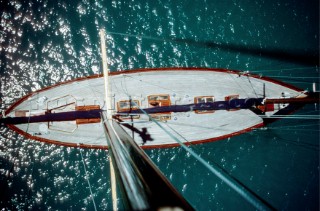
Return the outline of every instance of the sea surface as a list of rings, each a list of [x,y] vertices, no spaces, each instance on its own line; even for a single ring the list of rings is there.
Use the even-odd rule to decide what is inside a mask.
[[[158,67],[215,67],[240,70],[275,78],[307,90],[312,90],[312,82],[319,89],[319,0],[281,0],[151,0],[102,1],[96,0],[27,0],[0,0],[0,73],[1,79],[0,110],[3,111],[25,94],[59,82],[101,73],[100,45],[98,32],[101,27],[107,31],[107,52],[111,71]],[[311,119],[315,115],[319,118],[319,104],[306,106],[292,116],[270,124],[265,128],[220,141],[192,146],[193,150],[210,164],[218,166],[277,210],[319,210],[319,119]],[[19,210],[94,210],[93,198],[98,210],[112,210],[108,151],[62,147],[29,140],[3,126],[0,131],[0,209]],[[146,152],[182,195],[198,210],[256,210],[250,204],[180,147],[175,148],[146,150]],[[92,188],[93,200],[90,195],[88,179]],[[83,161],[87,171],[86,177]],[[122,203],[119,197],[120,209]],[[314,115],[309,117],[300,115]]]

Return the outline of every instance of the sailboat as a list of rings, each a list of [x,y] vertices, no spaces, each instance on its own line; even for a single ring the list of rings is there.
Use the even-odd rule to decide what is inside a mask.
[[[159,68],[155,69],[142,69],[131,71],[111,72],[110,76],[112,95],[111,108],[107,108],[104,99],[104,80],[102,75],[95,75],[64,82],[33,92],[21,98],[5,111],[1,122],[7,124],[11,129],[28,138],[42,142],[75,147],[79,144],[83,147],[104,149],[109,147],[105,141],[103,129],[101,125],[100,114],[102,110],[110,109],[113,115],[138,144],[144,148],[172,147],[179,145],[166,134],[161,133],[161,129],[154,122],[150,120],[150,116],[156,120],[164,127],[180,137],[182,142],[188,145],[209,142],[223,139],[243,133],[263,126],[268,123],[268,117],[290,114],[304,103],[314,103],[318,101],[314,93],[308,93],[303,90],[288,84],[273,79],[239,71],[223,69],[197,68]]]
[[[95,75],[64,82],[33,92],[23,97],[9,107],[2,116],[0,122],[27,138],[47,143],[73,147],[78,147],[100,149],[109,149],[112,143],[107,142],[104,135],[106,130],[110,140],[114,139],[110,136],[116,136],[117,132],[113,135],[109,127],[104,124],[111,119],[118,125],[116,130],[121,130],[120,134],[127,134],[125,139],[132,139],[137,146],[142,148],[156,148],[192,145],[220,140],[244,133],[263,126],[269,123],[269,117],[279,117],[290,114],[306,103],[319,103],[318,93],[312,92],[307,92],[299,88],[280,81],[242,71],[213,68],[166,68],[142,69],[130,71],[111,72],[108,78],[109,82],[106,88],[106,72],[102,75]],[[178,196],[184,207],[190,208],[188,204]],[[228,178],[222,176],[227,182]],[[105,90],[110,90],[106,95]],[[236,187],[239,192],[243,191]]]

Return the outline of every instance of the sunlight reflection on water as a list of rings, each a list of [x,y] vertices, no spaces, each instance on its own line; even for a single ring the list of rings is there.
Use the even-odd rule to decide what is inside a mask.
[[[218,48],[210,48],[209,42],[242,44],[245,49],[249,44],[265,48],[271,46],[295,47],[308,49],[313,46],[317,46],[318,31],[314,25],[314,11],[309,8],[282,1],[258,1],[248,3],[200,2],[156,1],[147,3],[138,1],[126,3],[119,1],[104,2],[96,1],[92,4],[88,1],[84,0],[71,3],[44,1],[25,3],[18,1],[11,1],[1,11],[0,33],[1,69],[1,110],[5,110],[21,97],[31,92],[60,82],[101,72],[99,41],[97,32],[100,27],[106,27],[108,51],[110,70],[115,71],[148,67],[188,66],[215,67],[256,71],[262,69],[267,70],[299,67],[292,63],[270,60],[259,56],[249,56],[240,52],[236,53]],[[267,131],[259,131],[222,141],[193,147],[199,154],[207,159],[209,163],[217,163],[279,209],[299,208],[304,209],[315,208],[308,201],[317,202],[319,194],[314,187],[318,177],[318,137],[319,122],[307,125],[302,132],[291,134],[296,128],[287,128],[280,122],[271,127],[284,127],[282,131],[271,129]],[[78,149],[56,146],[30,141],[4,127],[1,130],[0,156],[1,160],[1,179],[6,177],[8,191],[5,206],[18,209],[93,209]],[[204,169],[187,153],[178,148],[147,150],[148,154],[164,173],[197,209],[202,210],[212,209],[249,208],[223,184]],[[100,209],[111,209],[111,200],[107,152],[100,150],[84,150],[85,161]],[[303,70],[277,71],[276,76],[300,76],[307,73]],[[312,68],[307,74],[311,77],[319,77],[318,68]],[[302,88],[310,88],[310,83],[298,82]],[[207,47],[199,46],[199,41],[204,41]],[[174,38],[186,39],[182,42],[176,42]],[[226,198],[233,198],[235,203],[231,204]],[[120,35],[112,32],[127,33],[127,36]],[[309,106],[306,111],[314,111]],[[313,135],[308,129],[316,131]],[[292,184],[301,185],[294,188]]]

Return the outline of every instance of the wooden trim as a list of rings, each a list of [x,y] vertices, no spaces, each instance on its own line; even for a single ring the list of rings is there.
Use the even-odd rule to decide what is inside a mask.
[[[76,106],[75,109],[77,111],[85,111],[96,110],[100,110],[100,105],[87,105],[83,106]]]
[[[148,103],[148,107],[150,108],[155,107],[169,106],[171,105],[171,101],[170,96],[169,94],[153,94],[148,96],[147,95]],[[160,99],[155,100],[149,99],[153,97],[166,97],[169,99]],[[152,105],[153,102],[154,104],[159,103],[159,105],[158,106],[156,105]]]
[[[194,104],[198,104],[199,103],[198,100],[200,98],[213,98],[213,102],[215,101],[215,97],[213,96],[198,96],[194,97]],[[214,113],[214,110],[195,110],[193,111],[197,114],[203,114]]]
[[[77,125],[82,124],[87,124],[96,123],[100,123],[101,121],[101,119],[99,118],[91,118],[89,119],[76,119],[76,123]]]

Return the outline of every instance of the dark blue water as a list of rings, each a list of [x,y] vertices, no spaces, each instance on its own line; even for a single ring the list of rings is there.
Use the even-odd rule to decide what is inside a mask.
[[[296,0],[216,1],[201,0],[197,1],[140,1],[99,1],[95,0],[69,1],[1,1],[0,15],[1,89],[1,110],[5,109],[22,96],[32,91],[63,81],[102,72],[101,68],[98,29],[105,28],[108,34],[107,40],[109,63],[111,71],[156,67],[218,67],[248,71],[277,78],[302,88],[310,90],[314,81],[319,88],[319,71],[318,67],[319,45],[319,2],[315,0],[305,2]],[[319,120],[301,119],[284,119],[270,125],[266,128],[217,142],[192,146],[193,150],[210,163],[219,166],[275,208],[281,210],[319,210]],[[0,138],[0,171],[1,181],[0,194],[1,198],[0,207],[15,210],[37,210],[41,209],[58,210],[94,210],[79,149],[54,146],[28,140],[2,126]],[[197,210],[253,210],[255,209],[181,148],[146,150],[148,154],[175,186]],[[112,210],[109,173],[108,152],[100,150],[82,150],[94,196],[98,210]],[[296,114],[319,115],[319,111],[312,105],[307,105]]]

